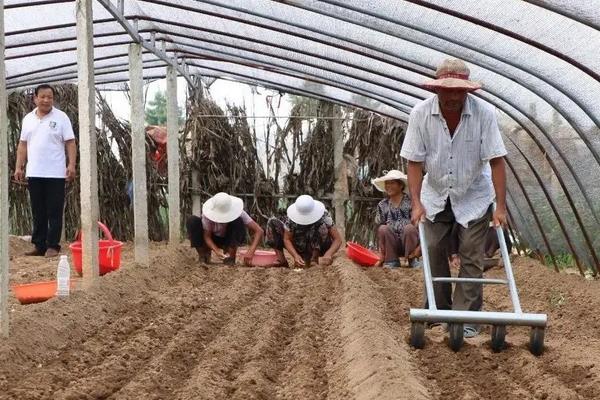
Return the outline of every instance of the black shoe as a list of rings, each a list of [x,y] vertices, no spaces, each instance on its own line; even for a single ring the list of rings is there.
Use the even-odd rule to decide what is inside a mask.
[[[46,255],[44,254],[47,252],[37,249],[37,248],[33,250],[25,253],[24,255],[27,256],[38,256],[42,257]]]

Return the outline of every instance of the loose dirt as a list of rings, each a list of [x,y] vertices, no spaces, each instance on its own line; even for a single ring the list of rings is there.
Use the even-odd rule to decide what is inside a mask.
[[[0,399],[419,399],[600,399],[600,282],[584,280],[578,276],[554,273],[530,259],[517,259],[514,266],[524,311],[548,313],[545,353],[537,358],[528,352],[529,329],[508,327],[507,349],[495,354],[489,348],[489,328],[476,338],[467,340],[460,352],[454,353],[447,347],[445,331],[428,329],[425,349],[415,350],[408,345],[408,309],[422,306],[422,279],[420,270],[360,269],[342,256],[330,267],[315,267],[304,270],[209,266],[200,265],[189,248],[152,244],[152,265],[146,269],[132,262],[131,245],[124,246],[122,270],[102,277],[96,288],[75,291],[68,299],[53,299],[43,303],[24,306],[11,299],[11,337],[0,341]],[[11,238],[11,284],[54,279],[57,260],[22,256],[29,246]],[[510,310],[508,295],[504,287],[485,287],[485,309]],[[487,273],[491,277],[503,277],[501,268]]]

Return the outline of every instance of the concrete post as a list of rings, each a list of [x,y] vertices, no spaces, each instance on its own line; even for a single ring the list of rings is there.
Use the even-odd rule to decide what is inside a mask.
[[[137,263],[145,266],[149,265],[148,207],[147,196],[146,153],[144,118],[143,79],[142,46],[137,43],[129,45],[129,64],[131,111],[132,155],[134,206],[134,258]]]
[[[341,235],[343,243],[346,241],[345,226],[345,209],[348,198],[347,169],[343,151],[344,146],[341,113],[340,105],[331,104],[331,122],[333,142],[334,170],[335,178],[333,200],[333,205],[335,212],[335,219],[336,225]]]
[[[99,215],[97,169],[97,150],[95,122],[95,88],[93,42],[93,23],[92,0],[76,0],[77,39],[78,85],[79,145],[80,159],[80,194],[82,237],[82,256],[83,284],[84,288],[89,288],[97,282],[99,272],[98,265],[98,228],[97,223]]]
[[[9,318],[8,301],[9,279],[9,213],[8,192],[9,188],[8,139],[6,77],[5,62],[5,43],[4,20],[4,0],[0,0],[0,93],[3,93],[0,97],[0,336],[4,337],[8,337],[9,333]]]
[[[179,146],[179,130],[178,119],[177,96],[177,70],[172,66],[167,66],[167,149],[168,171],[168,187],[169,227],[169,241],[170,245],[178,245],[181,239],[180,192]]]

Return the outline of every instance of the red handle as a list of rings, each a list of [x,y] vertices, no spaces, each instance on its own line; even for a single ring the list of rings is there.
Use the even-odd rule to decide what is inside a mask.
[[[106,225],[99,221],[97,222],[99,227],[99,228],[103,233],[105,238],[111,242],[115,242],[110,231]],[[79,230],[76,235],[75,240],[77,241],[81,241],[82,235],[82,234],[81,230]]]

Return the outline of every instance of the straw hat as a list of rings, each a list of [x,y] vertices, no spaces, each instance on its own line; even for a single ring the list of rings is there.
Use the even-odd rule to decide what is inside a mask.
[[[384,171],[385,175],[374,179],[372,179],[372,183],[380,192],[385,192],[385,182],[392,180],[401,180],[404,184],[404,192],[407,193],[408,191],[408,182],[407,175],[398,170],[392,170],[388,171]]]
[[[422,86],[428,89],[436,89],[440,88],[453,89],[460,89],[468,91],[473,91],[481,88],[481,84],[473,81],[469,80],[470,71],[467,65],[462,60],[456,59],[446,59],[438,67],[436,71],[436,79],[425,82]]]
[[[288,207],[287,214],[290,220],[300,225],[310,225],[318,221],[325,214],[325,207],[323,203],[315,200],[310,195],[302,195],[297,198],[294,204]]]
[[[229,223],[240,217],[243,211],[243,200],[239,198],[221,192],[212,197],[203,204],[202,210],[202,214],[211,221],[218,223]]]

